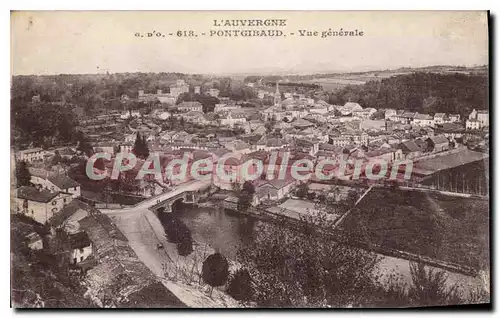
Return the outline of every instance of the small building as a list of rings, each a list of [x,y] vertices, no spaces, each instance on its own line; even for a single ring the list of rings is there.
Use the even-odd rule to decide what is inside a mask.
[[[57,214],[64,206],[72,201],[72,195],[67,193],[57,192],[52,192],[48,190],[39,190],[34,187],[24,186],[17,189],[13,199],[13,205],[14,211],[32,218],[39,223],[44,224],[51,219],[53,215]]]
[[[48,190],[52,192],[63,192],[71,194],[73,198],[79,197],[81,193],[80,184],[66,175],[57,173],[49,173],[47,172],[46,176],[36,175],[32,174],[30,182],[38,186],[42,189]]]
[[[197,101],[185,101],[177,105],[177,109],[181,112],[187,112],[194,111],[201,112],[203,111],[203,107],[201,103]]]
[[[216,97],[216,99],[219,95],[220,91],[218,89],[212,88],[208,90],[207,93],[209,95],[213,97]]]
[[[469,130],[479,130],[481,127],[481,122],[479,120],[475,119],[469,119],[467,120],[466,121],[466,129]]]
[[[32,232],[26,236],[27,243],[29,248],[32,250],[39,250],[43,249],[43,241],[39,234],[35,232]]]
[[[77,264],[87,259],[92,253],[92,243],[86,232],[82,231],[75,234],[69,234],[70,252],[70,260],[72,264]]]
[[[440,152],[445,151],[449,149],[449,141],[446,137],[442,136],[433,136],[435,137],[430,137],[426,139],[429,149],[433,152]]]
[[[413,159],[421,156],[423,151],[415,142],[416,141],[408,141],[401,143],[397,148],[401,149],[406,159]]]
[[[291,179],[285,180],[274,179],[272,180],[261,180],[257,185],[256,190],[256,194],[260,200],[258,201],[265,200],[281,200],[290,193],[295,185],[295,180]]]
[[[37,161],[43,161],[45,152],[42,148],[29,148],[31,149],[22,150],[17,152],[17,157],[16,155],[18,161],[23,161],[31,163]]]
[[[413,119],[413,124],[414,124],[421,127],[434,126],[434,118],[431,116],[427,114],[422,114],[416,113]]]

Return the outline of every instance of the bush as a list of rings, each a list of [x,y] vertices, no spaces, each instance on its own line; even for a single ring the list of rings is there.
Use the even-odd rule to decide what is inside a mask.
[[[229,265],[225,257],[219,253],[215,253],[207,257],[208,258],[203,262],[202,271],[202,275],[204,282],[208,284],[213,287],[220,286],[225,284],[229,275]]]
[[[234,299],[242,301],[246,301],[250,300],[253,294],[253,289],[251,283],[251,277],[249,271],[246,269],[238,269],[235,273],[231,275],[228,285],[227,291],[229,295],[233,297]]]

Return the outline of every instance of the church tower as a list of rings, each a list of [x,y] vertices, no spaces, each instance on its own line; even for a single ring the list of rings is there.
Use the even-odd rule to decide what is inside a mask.
[[[277,81],[276,84],[276,91],[274,97],[274,105],[277,106],[281,105],[281,94],[279,90],[279,81]]]

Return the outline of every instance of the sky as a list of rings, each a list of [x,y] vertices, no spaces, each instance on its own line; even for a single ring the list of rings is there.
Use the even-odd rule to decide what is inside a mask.
[[[233,11],[37,11],[19,11],[11,13],[11,75],[22,75],[139,72],[174,72],[208,74],[282,73],[297,74],[324,72],[347,72],[441,65],[471,66],[488,64],[488,40],[487,13],[482,11]],[[238,29],[279,29],[283,31],[286,37],[209,37],[211,30],[226,30],[239,28],[214,26],[213,20],[230,20],[235,19],[286,19],[286,27],[244,27]],[[317,31],[340,30],[362,30],[365,35],[356,37],[300,37],[299,30]],[[136,32],[146,35],[154,30],[168,35],[159,38],[135,37]],[[193,30],[199,36],[195,38],[177,37],[176,32]]]

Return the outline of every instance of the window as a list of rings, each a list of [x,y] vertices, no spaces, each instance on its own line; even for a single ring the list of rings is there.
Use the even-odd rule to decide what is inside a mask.
[[[74,258],[73,260],[73,264],[76,264],[77,262],[77,258]]]
[[[80,256],[80,261],[83,261],[84,259],[83,255],[81,258]]]
[[[81,253],[83,253],[84,249],[82,248],[80,248],[79,251]]]
[[[74,187],[74,191],[77,191],[77,187]]]
[[[52,201],[52,205],[56,205],[57,203],[57,201]]]
[[[63,201],[63,203],[66,203],[66,198],[64,198]]]

